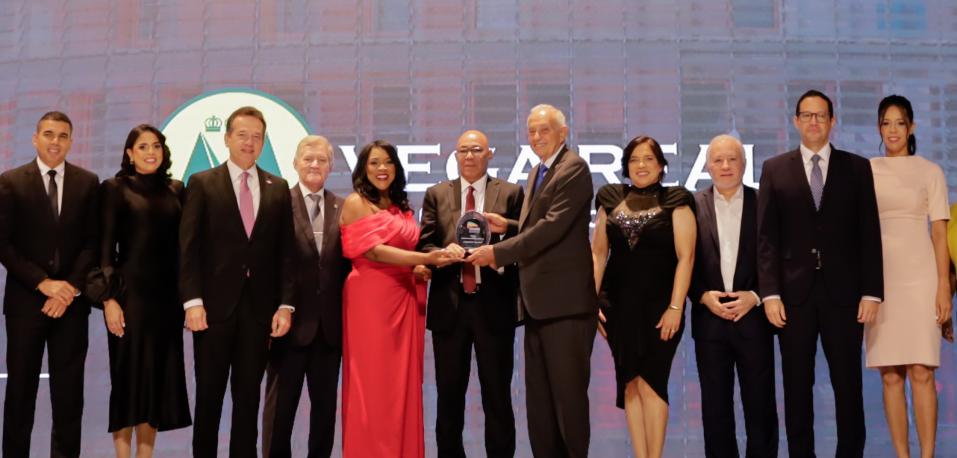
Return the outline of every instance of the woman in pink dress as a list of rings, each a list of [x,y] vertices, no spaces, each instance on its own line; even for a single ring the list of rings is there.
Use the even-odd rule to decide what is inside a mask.
[[[346,197],[341,216],[343,254],[352,260],[353,268],[345,282],[343,304],[342,444],[344,457],[370,458],[391,457],[414,458],[424,456],[424,443],[422,389],[425,309],[425,283],[416,283],[412,266],[426,264],[442,266],[455,261],[454,257],[443,250],[425,254],[414,251],[420,235],[405,192],[405,176],[395,147],[383,141],[376,141],[362,148],[352,175],[355,192]]]
[[[865,325],[866,366],[879,369],[882,378],[884,407],[892,441],[898,456],[909,456],[907,410],[904,383],[909,379],[913,396],[914,413],[922,457],[934,457],[937,416],[937,402],[934,370],[940,365],[941,324],[949,319],[951,306],[948,276],[949,271],[946,227],[949,214],[947,185],[941,167],[917,155],[912,106],[906,98],[893,95],[883,99],[879,105],[878,124],[886,155],[871,159],[881,226],[885,295],[875,320]]]

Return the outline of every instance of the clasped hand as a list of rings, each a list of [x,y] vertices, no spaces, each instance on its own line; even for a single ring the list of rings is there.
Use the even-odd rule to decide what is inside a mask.
[[[65,281],[60,280],[44,279],[37,287],[39,291],[48,298],[40,311],[51,318],[59,318],[65,313],[67,308],[73,301],[76,295],[77,291],[72,285]]]

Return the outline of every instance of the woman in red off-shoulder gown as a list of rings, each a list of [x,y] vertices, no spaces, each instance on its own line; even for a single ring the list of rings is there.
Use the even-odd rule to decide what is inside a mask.
[[[353,173],[354,193],[347,197],[343,208],[341,225],[343,252],[353,262],[353,269],[345,281],[343,301],[342,443],[344,457],[424,457],[424,445],[422,391],[425,307],[425,283],[416,281],[412,266],[428,264],[443,265],[454,261],[450,255],[440,251],[427,254],[414,252],[420,233],[406,197],[404,174],[394,146],[380,140],[363,147]]]

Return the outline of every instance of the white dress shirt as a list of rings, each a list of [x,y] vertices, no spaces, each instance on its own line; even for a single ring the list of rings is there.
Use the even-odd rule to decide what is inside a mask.
[[[799,148],[807,179],[810,186],[810,179],[813,166],[813,162],[812,158],[816,153],[820,158],[818,164],[822,173],[822,185],[826,185],[828,167],[830,156],[832,151],[830,143],[827,144],[817,152],[813,151],[802,143]],[[880,298],[864,295],[861,300],[869,300],[880,303],[883,301]],[[781,295],[770,295],[764,298],[764,302],[771,299],[781,299]]]
[[[246,171],[229,159],[226,163],[233,187],[234,192],[237,202],[237,208],[241,208],[240,197],[242,182],[241,174],[245,171],[249,172],[249,177],[247,181],[252,195],[254,217],[258,215],[258,211],[261,197],[258,171],[255,164]]]
[[[488,179],[487,175],[483,175],[473,183],[469,183],[466,179],[460,177],[461,189],[460,201],[461,207],[460,216],[465,214],[466,210],[466,204],[468,192],[468,187],[472,185],[473,191],[473,196],[475,203],[475,211],[480,212],[484,212],[485,195]],[[481,270],[478,266],[474,266],[476,284],[481,284]]]
[[[831,147],[829,143],[825,145],[822,149],[816,152],[807,147],[802,143],[800,146],[800,151],[807,179],[810,185],[810,179],[813,166],[812,158],[816,154],[820,157],[819,164],[822,174],[822,185],[826,183],[829,160],[831,153]]]
[[[233,188],[235,197],[237,201],[237,208],[241,207],[240,200],[242,181],[241,173],[245,171],[249,172],[247,183],[251,191],[253,204],[254,218],[257,216],[261,198],[258,170],[255,165],[246,170],[242,169],[239,165],[235,164],[231,159],[227,159],[226,164]],[[194,298],[185,302],[183,306],[185,310],[195,306],[200,306],[204,305],[202,298]],[[284,308],[294,312],[296,308],[287,304],[283,304],[278,308]]]
[[[313,204],[313,200],[308,196],[311,194],[316,194],[320,197],[315,203],[317,206],[318,215],[322,215],[324,218],[324,187],[315,192],[312,191],[301,182],[298,185],[301,192],[302,193],[305,206],[308,212]],[[314,230],[314,235],[316,242],[318,248],[322,246],[323,238],[322,232],[316,233]],[[312,215],[307,213],[308,217]],[[319,249],[321,255],[321,249]]]
[[[60,164],[53,168],[56,172],[54,180],[57,186],[57,204],[58,216],[62,209],[63,188],[65,167],[65,162],[60,162]],[[49,188],[49,183],[50,177],[47,173],[52,169],[37,157],[36,161],[40,171],[45,193]]]
[[[744,193],[743,186],[739,185],[737,189],[730,199],[725,198],[715,186],[713,190],[713,195],[720,260],[720,268],[725,292],[735,292],[733,282],[736,269],[737,257],[739,251],[741,224],[743,215]],[[760,306],[760,298],[755,291],[749,291],[755,298]]]

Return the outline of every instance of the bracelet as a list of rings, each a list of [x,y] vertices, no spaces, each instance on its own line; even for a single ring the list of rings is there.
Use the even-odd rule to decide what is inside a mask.
[[[668,307],[670,309],[678,311],[681,311],[682,309],[680,306],[669,304]]]

